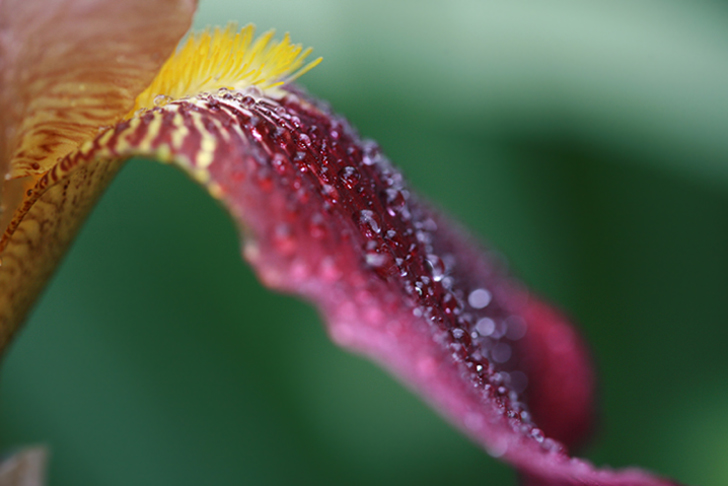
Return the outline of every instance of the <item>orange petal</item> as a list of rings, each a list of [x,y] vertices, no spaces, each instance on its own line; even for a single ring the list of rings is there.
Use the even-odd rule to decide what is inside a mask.
[[[40,175],[84,141],[94,137],[101,127],[113,125],[133,107],[135,97],[147,87],[189,27],[196,4],[195,0],[64,0],[49,2],[31,2],[24,0],[3,0],[0,4],[0,70],[2,74],[0,94],[0,174],[15,178]],[[15,208],[11,201],[3,200],[5,209]]]
[[[70,244],[86,216],[118,170],[123,160],[111,162],[104,160],[86,160],[87,164],[66,172],[58,164],[48,173],[40,178],[35,187],[29,190],[26,197],[14,216],[0,243],[0,350],[4,349]]]

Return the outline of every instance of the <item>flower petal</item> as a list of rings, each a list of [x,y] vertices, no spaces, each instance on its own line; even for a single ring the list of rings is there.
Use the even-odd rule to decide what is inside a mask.
[[[110,126],[119,121],[133,107],[135,98],[148,85],[189,27],[196,3],[192,0],[62,0],[50,2],[30,2],[22,0],[4,0],[0,5],[0,64],[2,88],[0,98],[0,174],[15,178],[44,173],[62,157],[77,148],[80,143],[94,137],[101,126]]]
[[[13,224],[0,245],[14,269],[22,268],[23,261],[51,261],[57,256],[36,241],[60,236],[60,248],[71,238],[62,219],[80,217],[83,198],[92,199],[120,163],[113,161],[140,154],[175,163],[203,185],[229,210],[245,235],[244,254],[268,286],[303,296],[315,304],[323,314],[332,338],[339,344],[374,358],[417,390],[455,424],[495,456],[514,464],[531,484],[566,485],[578,484],[659,486],[673,484],[638,470],[598,470],[584,461],[571,459],[557,439],[571,444],[580,440],[592,425],[593,376],[587,354],[579,336],[560,315],[528,294],[500,265],[453,224],[414,195],[374,142],[362,141],[347,122],[295,91],[278,100],[263,96],[256,87],[243,92],[223,90],[169,103],[145,112],[110,129],[68,157],[41,178],[26,203],[27,215]],[[5,293],[3,287],[13,280],[0,268],[0,297]]]
[[[51,187],[30,214],[26,215],[36,178],[50,169],[61,159],[98,134],[100,127],[114,125],[133,107],[136,96],[146,88],[189,27],[196,2],[192,0],[147,0],[113,1],[65,0],[41,3],[18,0],[3,0],[0,4],[0,64],[2,88],[0,92],[0,173],[7,179],[2,186],[2,210],[0,226],[7,234],[2,240],[4,267],[0,273],[0,345],[4,346],[40,290],[97,197],[114,174],[115,164],[106,165],[97,173],[84,168],[68,177],[68,186]],[[23,216],[28,222],[11,242],[9,236]]]
[[[44,447],[34,447],[16,452],[10,456],[4,458],[0,464],[0,484],[7,486],[40,486],[46,484],[46,466],[48,453]]]

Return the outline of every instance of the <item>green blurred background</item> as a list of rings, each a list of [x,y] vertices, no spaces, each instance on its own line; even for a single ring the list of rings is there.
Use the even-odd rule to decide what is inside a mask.
[[[595,441],[583,452],[599,464],[644,466],[689,484],[728,484],[728,140],[728,3],[715,1],[553,1],[337,2],[331,0],[203,1],[194,25],[223,24],[230,20],[291,32],[294,41],[314,46],[325,62],[301,80],[312,93],[328,100],[366,135],[377,140],[415,187],[506,254],[521,279],[573,315],[590,341],[601,379],[601,426]],[[264,290],[240,258],[236,229],[214,202],[177,170],[145,161],[131,161],[101,201],[4,362],[0,398],[0,446],[43,443],[51,447],[50,485],[349,484],[408,485],[468,483],[514,485],[514,473],[478,449],[376,366],[331,345],[314,310],[302,302]]]

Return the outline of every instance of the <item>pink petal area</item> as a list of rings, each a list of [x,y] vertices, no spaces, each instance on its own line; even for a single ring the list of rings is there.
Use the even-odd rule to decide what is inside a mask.
[[[517,466],[529,485],[633,485],[656,486],[674,484],[638,470],[601,470],[567,455],[565,446],[582,440],[592,424],[594,381],[589,359],[581,338],[561,315],[532,296],[500,267],[497,258],[474,243],[466,234],[414,195],[374,142],[361,140],[347,122],[296,92],[274,101],[253,88],[246,93],[226,91],[173,102],[144,113],[99,136],[93,145],[65,159],[37,184],[36,197],[43,200],[43,192],[86,164],[144,154],[177,163],[225,205],[244,232],[244,254],[267,286],[306,297],[320,309],[332,338],[339,344],[377,360],[413,388],[492,455]]]

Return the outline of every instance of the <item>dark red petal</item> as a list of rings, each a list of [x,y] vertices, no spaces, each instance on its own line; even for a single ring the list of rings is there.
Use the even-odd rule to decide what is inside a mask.
[[[293,93],[280,100],[272,100],[253,89],[248,93],[226,92],[173,102],[152,110],[101,135],[92,146],[62,162],[38,183],[37,198],[79,167],[101,159],[113,159],[141,153],[175,162],[208,188],[228,209],[244,233],[244,255],[268,286],[305,297],[318,307],[335,342],[376,359],[424,396],[450,420],[492,454],[515,465],[531,485],[629,485],[659,486],[673,484],[637,470],[600,470],[567,455],[565,445],[581,440],[591,427],[594,383],[589,357],[578,334],[561,315],[532,296],[500,266],[499,259],[473,242],[464,232],[414,195],[374,142],[361,140],[347,122],[302,96]]]
[[[593,386],[594,378],[591,366],[583,366],[588,360],[586,348],[577,332],[559,312],[547,305],[535,299],[531,299],[521,313],[528,324],[528,331],[521,342],[518,350],[522,358],[522,364],[530,380],[527,401],[535,423],[539,424],[546,435],[569,445],[578,445],[590,433],[595,407]]]

